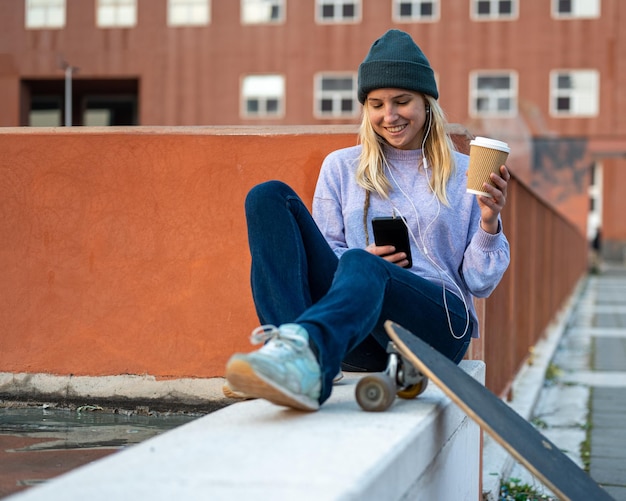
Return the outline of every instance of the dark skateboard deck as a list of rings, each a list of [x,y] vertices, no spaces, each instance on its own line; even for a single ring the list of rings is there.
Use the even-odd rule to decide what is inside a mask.
[[[407,330],[388,320],[384,326],[399,353],[413,364],[418,370],[435,384],[473,420],[498,443],[502,446],[561,499],[566,500],[592,500],[596,501],[612,499],[593,479],[548,439],[492,392],[461,369],[455,364]]]

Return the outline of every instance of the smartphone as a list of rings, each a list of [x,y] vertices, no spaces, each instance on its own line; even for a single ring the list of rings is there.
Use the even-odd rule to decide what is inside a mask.
[[[406,268],[412,267],[412,261],[410,243],[407,226],[403,217],[376,217],[372,219],[372,224],[376,246],[388,245],[392,245],[396,248],[396,252],[403,252],[407,255],[408,264]]]

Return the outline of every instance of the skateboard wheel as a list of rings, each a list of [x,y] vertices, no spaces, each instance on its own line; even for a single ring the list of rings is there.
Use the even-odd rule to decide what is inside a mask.
[[[363,410],[371,412],[382,411],[388,409],[392,404],[395,398],[396,392],[396,387],[392,378],[388,375],[384,373],[377,373],[366,376],[359,380],[356,387],[356,398],[358,403]]]
[[[403,399],[413,399],[425,391],[428,385],[428,378],[424,377],[419,383],[413,384],[405,388],[398,391],[397,396]]]

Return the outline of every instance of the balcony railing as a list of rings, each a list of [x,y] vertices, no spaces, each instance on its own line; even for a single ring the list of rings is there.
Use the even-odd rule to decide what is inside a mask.
[[[507,205],[503,213],[503,225],[511,246],[511,264],[499,286],[488,299],[478,301],[484,314],[481,339],[473,344],[470,357],[485,360],[487,367],[486,385],[500,395],[505,395],[517,372],[530,359],[532,348],[545,333],[547,328],[555,319],[587,269],[587,241],[577,228],[552,208],[535,196],[530,189],[513,177],[510,185]]]

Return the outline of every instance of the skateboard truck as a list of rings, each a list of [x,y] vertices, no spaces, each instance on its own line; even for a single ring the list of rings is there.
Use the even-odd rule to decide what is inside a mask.
[[[355,390],[357,402],[363,410],[372,412],[384,411],[390,407],[397,396],[404,399],[414,399],[426,389],[429,379],[422,374],[405,358],[401,354],[393,342],[388,342],[387,353],[389,354],[387,366],[384,372],[370,374],[360,379]]]

